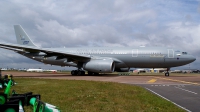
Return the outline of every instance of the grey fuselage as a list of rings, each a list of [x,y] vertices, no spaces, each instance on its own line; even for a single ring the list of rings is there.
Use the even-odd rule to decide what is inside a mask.
[[[191,63],[192,62],[196,60],[196,58],[185,51],[182,51],[178,49],[162,47],[138,47],[134,48],[130,47],[125,48],[121,47],[116,48],[112,47],[113,48],[105,47],[83,47],[81,48],[52,48],[52,49],[61,51],[65,51],[70,53],[82,55],[89,55],[92,57],[91,60],[109,58],[115,61],[115,69],[122,68],[168,68],[180,66]],[[41,62],[46,64],[64,66],[72,66],[77,67],[77,63],[72,62],[66,58],[56,59],[58,57],[52,56],[47,56],[47,57],[43,55],[34,55],[29,53],[27,54],[22,54],[25,56],[30,58]]]

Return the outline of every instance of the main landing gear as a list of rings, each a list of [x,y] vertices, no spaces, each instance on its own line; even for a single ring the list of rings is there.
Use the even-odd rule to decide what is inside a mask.
[[[85,75],[85,71],[81,70],[72,70],[71,73],[71,75],[76,76],[81,76]]]
[[[72,76],[84,76],[85,75],[85,71],[81,70],[72,70],[71,73]],[[88,71],[88,75],[91,76],[95,76],[99,75],[99,73],[91,72]]]

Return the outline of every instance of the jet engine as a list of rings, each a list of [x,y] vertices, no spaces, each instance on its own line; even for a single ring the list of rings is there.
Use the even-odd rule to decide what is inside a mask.
[[[90,60],[90,61],[83,64],[83,69],[91,72],[102,73],[109,73],[113,72],[115,68],[115,64],[113,60],[109,59],[99,59],[97,60]]]

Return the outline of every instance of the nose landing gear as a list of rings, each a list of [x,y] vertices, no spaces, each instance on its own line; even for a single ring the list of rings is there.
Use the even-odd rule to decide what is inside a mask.
[[[165,76],[169,76],[169,72],[170,68],[167,68],[167,71],[165,72]]]
[[[165,76],[169,76],[169,72],[167,71],[165,74]]]

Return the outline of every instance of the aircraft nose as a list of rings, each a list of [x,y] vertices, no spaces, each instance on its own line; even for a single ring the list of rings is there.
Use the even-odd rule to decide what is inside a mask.
[[[190,60],[192,62],[196,60],[196,57],[192,56],[191,55]]]

